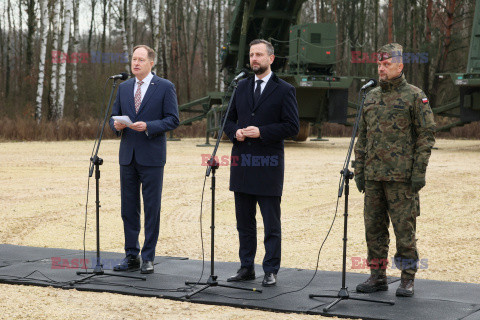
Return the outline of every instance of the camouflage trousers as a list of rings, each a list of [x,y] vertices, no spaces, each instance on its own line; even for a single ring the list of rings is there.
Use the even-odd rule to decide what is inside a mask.
[[[398,269],[402,270],[402,278],[413,279],[418,267],[418,252],[416,246],[416,218],[419,213],[419,202],[418,193],[414,193],[411,189],[410,183],[396,182],[383,182],[367,180],[365,184],[364,213],[364,219],[367,245],[368,249],[368,263],[372,274],[385,274],[388,263],[388,253],[390,240],[388,231],[390,220],[392,223],[396,239],[396,251],[393,264],[394,262]]]

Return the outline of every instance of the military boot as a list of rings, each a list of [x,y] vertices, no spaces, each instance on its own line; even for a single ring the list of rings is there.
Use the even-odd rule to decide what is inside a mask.
[[[384,275],[372,274],[366,281],[358,285],[357,284],[356,290],[357,292],[370,293],[378,291],[387,291],[388,289],[387,277]]]
[[[396,291],[396,296],[409,297],[413,296],[414,292],[414,279],[410,279],[402,278],[399,286]]]

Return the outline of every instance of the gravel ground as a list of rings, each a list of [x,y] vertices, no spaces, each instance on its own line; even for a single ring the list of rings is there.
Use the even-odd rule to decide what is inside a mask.
[[[67,142],[0,142],[0,243],[30,246],[75,249],[82,249],[89,158],[94,141]],[[427,185],[421,192],[421,215],[417,221],[418,245],[423,268],[417,274],[418,278],[475,283],[479,283],[478,262],[480,254],[479,213],[480,196],[479,187],[480,140],[443,140],[439,139],[433,152],[427,174]],[[282,267],[315,269],[318,250],[327,232],[335,213],[338,183],[349,142],[348,138],[331,138],[325,142],[286,143],[286,169],[284,193],[282,200]],[[82,316],[95,319],[140,319],[146,317],[156,319],[240,319],[254,317],[258,319],[319,319],[319,317],[299,314],[282,314],[263,311],[204,305],[153,298],[145,298],[110,294],[25,286],[0,285],[0,318],[73,319]],[[202,165],[202,154],[208,154],[214,148],[198,148],[199,139],[185,139],[177,142],[169,142],[167,165],[165,169],[160,235],[156,255],[186,256],[192,259],[202,259],[199,224],[201,194],[205,169]],[[120,214],[120,201],[118,151],[119,140],[107,140],[102,142],[99,155],[105,161],[101,168],[101,217],[102,251],[123,252],[123,229]],[[235,225],[233,194],[228,189],[229,167],[222,167],[217,171],[216,232],[216,261],[237,261],[238,240]],[[352,269],[352,260],[367,258],[363,222],[363,198],[353,185],[350,194],[349,216],[348,271],[369,274],[367,269]],[[320,256],[319,269],[340,272],[343,228],[343,198],[341,198],[337,218]],[[95,250],[95,233],[94,178],[90,182],[86,244],[88,250]],[[204,245],[209,249],[210,191],[207,179],[203,218]],[[222,143],[217,155],[230,155],[230,143]],[[264,253],[261,244],[255,261],[260,264]],[[398,276],[400,271],[388,268],[387,275]],[[263,225],[260,217],[258,223],[260,245]],[[396,242],[392,238],[389,256],[393,256]]]

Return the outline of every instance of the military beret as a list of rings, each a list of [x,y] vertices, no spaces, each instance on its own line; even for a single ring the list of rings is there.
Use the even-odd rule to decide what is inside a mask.
[[[403,48],[400,44],[396,43],[390,43],[383,46],[377,51],[378,55],[378,60],[381,61],[386,60],[390,58],[399,57],[397,62],[402,62]]]

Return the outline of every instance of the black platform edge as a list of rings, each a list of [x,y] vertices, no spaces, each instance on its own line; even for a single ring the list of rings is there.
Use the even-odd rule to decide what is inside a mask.
[[[115,285],[121,285],[124,290],[110,288],[104,283],[97,284],[81,283],[73,286],[65,284],[69,281],[55,281],[62,284],[51,283],[50,280],[35,279],[32,281],[27,281],[16,279],[9,279],[4,277],[16,277],[13,275],[6,275],[1,271],[7,271],[8,268],[15,266],[15,271],[19,272],[24,267],[34,267],[35,264],[44,263],[51,258],[53,254],[65,257],[71,257],[77,255],[83,255],[83,251],[75,250],[48,248],[39,248],[19,246],[0,244],[0,250],[2,261],[12,262],[8,265],[0,266],[0,283],[14,285],[30,285],[42,287],[50,287],[69,290],[69,289],[75,289],[79,291],[105,292],[132,296],[149,297],[154,297],[184,302],[187,301],[194,303],[209,305],[227,306],[236,308],[260,310],[281,313],[291,313],[315,315],[320,315],[328,317],[334,317],[356,319],[418,319],[415,315],[401,316],[393,316],[389,310],[386,314],[378,314],[374,316],[366,315],[342,314],[341,309],[342,301],[335,310],[328,313],[320,311],[322,306],[326,305],[330,299],[328,298],[320,298],[327,301],[319,305],[320,301],[311,300],[316,306],[301,310],[295,309],[295,305],[291,308],[287,309],[281,308],[267,307],[252,303],[265,300],[261,297],[248,303],[250,299],[243,299],[236,297],[236,300],[227,300],[234,294],[230,292],[222,293],[220,288],[210,290],[199,299],[185,299],[186,292],[176,292],[176,296],[170,291],[165,295],[159,288],[157,294],[150,291],[147,293],[138,291],[134,292],[125,291],[124,287],[128,287],[128,284],[115,283]],[[418,281],[435,286],[444,285],[454,286],[452,296],[464,287],[475,293],[474,295],[468,295],[468,299],[463,300],[461,299],[446,300],[442,297],[436,298],[427,298],[423,296],[413,296],[416,298],[404,298],[403,302],[410,303],[416,301],[422,304],[427,303],[448,303],[465,312],[455,317],[442,317],[442,319],[480,320],[480,285],[478,284],[453,282],[455,283],[419,279]],[[313,285],[301,291],[302,298],[308,299],[308,294],[320,290],[324,291],[327,285],[329,293],[335,293],[340,280],[340,272],[320,271],[325,276],[333,276],[333,279],[321,279],[328,282],[323,284],[321,289],[317,286]],[[201,261],[191,260],[184,257],[157,257],[163,261],[154,263],[156,264],[179,261],[184,261],[188,264],[195,264],[185,268],[196,271],[188,275],[176,275],[184,280],[199,280],[195,278],[199,272],[198,266],[201,266]],[[307,279],[313,271],[294,268],[282,268],[280,272],[286,278],[282,278],[282,284],[286,284],[284,288],[278,287],[275,288],[290,291],[293,287],[287,287],[289,278],[287,276],[291,274],[298,278],[298,272],[303,273],[304,279]],[[5,253],[14,249],[16,258],[10,259],[4,255]],[[21,261],[19,251],[29,252],[29,258]],[[230,270],[236,263],[221,262],[215,264],[224,267],[228,265]],[[346,278],[358,276],[365,277],[365,274],[352,273],[348,273]],[[389,278],[389,284],[398,281],[398,278]],[[157,273],[156,276],[171,276],[167,273]],[[379,294],[374,296],[385,300],[385,295]],[[46,273],[50,270],[43,265],[42,271]],[[241,284],[250,287],[253,283],[246,282]],[[122,254],[109,252],[108,255],[118,255],[122,256]],[[93,257],[94,252],[90,251],[85,253]],[[296,283],[298,289],[305,281],[300,281],[303,283]],[[465,295],[460,294],[457,298],[465,298]],[[76,274],[74,269],[70,269],[72,275]],[[350,303],[346,301],[342,306],[346,306]],[[205,270],[207,270],[208,264],[206,261],[205,266]],[[182,287],[182,283],[178,282],[179,288]],[[239,302],[235,303],[232,301],[244,301],[244,303]],[[227,298],[224,302],[218,300]],[[173,290],[175,289],[165,289],[162,291]],[[353,289],[351,294],[356,294]],[[147,288],[152,291],[155,288]],[[398,303],[402,303],[401,297]],[[178,269],[172,270],[178,272]],[[38,271],[37,267],[34,271]],[[370,295],[362,295],[367,297]],[[337,284],[332,286],[332,283]],[[214,292],[217,290],[221,292]]]

